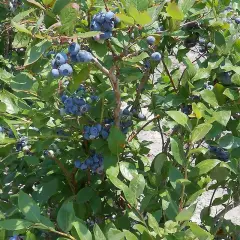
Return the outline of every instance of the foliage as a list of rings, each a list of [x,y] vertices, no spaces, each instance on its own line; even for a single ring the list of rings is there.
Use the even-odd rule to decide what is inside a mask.
[[[240,53],[239,26],[240,1],[184,0],[173,1],[145,0],[76,0],[35,0],[17,1],[0,2],[0,192],[0,239],[48,239],[97,240],[174,239],[238,239],[239,226],[224,219],[224,214],[239,204],[239,180],[240,140],[239,119]],[[153,160],[150,155],[151,142],[138,140],[138,133],[144,130],[151,134],[150,130],[158,131],[162,139],[162,144]],[[201,210],[201,225],[191,221],[198,197],[208,190],[214,190],[209,206]],[[226,194],[219,198],[213,197],[217,189],[225,189]],[[224,209],[217,214],[212,213],[213,207],[222,205]],[[142,113],[148,110],[148,118]]]

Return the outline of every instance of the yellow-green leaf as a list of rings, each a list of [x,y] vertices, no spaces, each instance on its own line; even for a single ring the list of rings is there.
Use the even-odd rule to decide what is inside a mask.
[[[120,20],[126,24],[130,25],[134,25],[134,19],[133,18],[128,16],[124,14],[118,13],[120,14],[116,14],[117,17],[121,19]]]
[[[184,19],[184,15],[182,11],[179,9],[178,5],[174,2],[169,2],[167,7],[166,10],[169,16],[176,20],[182,20]]]

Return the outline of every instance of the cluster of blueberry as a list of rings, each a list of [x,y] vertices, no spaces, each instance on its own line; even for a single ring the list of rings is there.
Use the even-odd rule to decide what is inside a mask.
[[[103,172],[103,156],[99,154],[93,152],[90,156],[91,157],[87,158],[84,162],[82,162],[78,160],[75,161],[75,167],[79,169],[84,170],[90,169],[93,172],[97,172],[95,173],[102,174]]]
[[[93,18],[90,25],[90,30],[95,31],[99,31],[104,32],[94,37],[94,39],[95,41],[104,40],[108,39],[112,37],[112,32],[113,30],[117,25],[120,21],[120,19],[116,17],[116,16],[113,12],[109,11],[105,13],[101,12],[100,12],[93,16]]]
[[[16,235],[13,236],[8,239],[11,240],[22,240],[22,238],[20,236]]]
[[[162,57],[160,53],[159,52],[155,52],[151,54],[151,59],[154,61],[160,62],[158,61],[160,61]],[[146,40],[147,40],[147,42],[150,46],[154,45],[154,44],[156,40],[154,36],[148,36]]]
[[[10,0],[9,3],[9,7],[10,11],[14,12],[17,8],[19,6],[23,3],[22,2],[21,0]]]
[[[72,96],[68,96],[64,94],[64,95],[61,96],[61,100],[64,105],[64,109],[61,109],[60,110],[60,113],[64,111],[64,115],[65,114],[71,114],[80,116],[84,114],[88,111],[90,107],[89,104],[87,104],[85,99],[74,94]]]
[[[217,158],[218,159],[222,161],[227,162],[229,160],[229,156],[228,152],[221,148],[214,146],[209,146],[209,149],[210,153],[214,154]]]
[[[199,45],[199,51],[202,52],[202,53],[207,51],[213,47],[213,44],[211,42],[207,42],[205,38],[200,37],[198,41]]]
[[[70,76],[73,72],[72,66],[68,64],[68,56],[66,53],[62,52],[58,53],[57,53],[55,57],[52,61],[52,75],[57,78],[61,76]],[[75,42],[73,42],[69,45],[68,49],[68,53],[72,62],[77,63],[84,63],[91,62],[91,61],[93,58],[92,54],[89,52],[85,50],[80,50],[81,48],[79,44]]]
[[[27,148],[28,142],[28,138],[26,136],[22,136],[17,142],[16,147],[16,151],[18,152],[24,150],[28,150],[28,146]]]

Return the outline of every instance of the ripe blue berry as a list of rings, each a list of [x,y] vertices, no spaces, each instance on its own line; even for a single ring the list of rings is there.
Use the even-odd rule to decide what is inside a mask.
[[[113,19],[114,21],[115,15],[113,12],[110,11],[105,14],[105,19],[107,22],[111,22]]]
[[[104,22],[102,26],[102,30],[107,32],[108,31],[112,31],[114,27],[114,22]]]
[[[81,162],[78,160],[77,159],[74,163],[74,164],[76,168],[80,168],[81,166]]]
[[[51,62],[51,65],[53,69],[57,69],[58,68],[58,64],[57,64],[55,59],[54,58]]]
[[[95,19],[98,23],[102,24],[105,20],[105,14],[102,12],[100,12],[94,16],[93,19],[94,21]]]
[[[155,37],[152,36],[148,36],[147,38],[147,42],[149,45],[153,45],[155,41]]]
[[[84,50],[80,50],[76,56],[78,62],[92,62],[90,61],[94,58],[93,57],[91,53]]]
[[[59,53],[55,56],[55,61],[57,65],[61,65],[66,63],[68,59],[66,54],[63,52]]]
[[[71,55],[75,55],[79,52],[80,48],[80,45],[78,44],[79,43],[73,42],[69,45],[68,50]]]
[[[0,133],[4,133],[4,128],[0,126]]]
[[[67,63],[62,65],[61,65],[59,69],[59,71],[60,75],[65,76],[70,76],[71,75],[73,71],[72,67],[68,64]]]
[[[107,139],[109,135],[109,132],[105,131],[107,130],[102,130],[101,133],[101,135],[103,139]]]
[[[144,114],[140,113],[138,115],[139,120],[146,120],[146,116]]]
[[[161,54],[158,52],[154,52],[153,54],[152,52],[151,59],[154,61],[160,61],[161,59]]]
[[[57,78],[61,75],[60,74],[58,69],[52,69],[52,71],[51,72],[53,77]]]
[[[240,17],[236,18],[235,17],[235,22],[236,24],[240,24]]]
[[[81,170],[86,170],[88,167],[86,163],[82,163],[80,167]]]
[[[100,35],[100,39],[105,40],[106,40],[112,37],[112,32],[104,32],[104,33]]]
[[[86,104],[82,106],[81,105],[80,110],[81,114],[82,114],[86,113],[89,109],[89,105]]]
[[[90,26],[90,30],[95,31],[101,31],[101,27],[100,23],[99,23],[96,21],[92,21],[91,25]]]
[[[86,165],[90,167],[92,164],[93,166],[93,159],[92,158],[88,158],[85,162]]]

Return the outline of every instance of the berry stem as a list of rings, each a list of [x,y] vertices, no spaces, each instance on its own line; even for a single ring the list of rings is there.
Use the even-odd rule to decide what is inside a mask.
[[[129,142],[131,142],[144,128],[148,125],[155,120],[160,118],[160,115],[158,115],[156,116],[143,125],[138,131],[133,134],[129,136],[128,141]]]
[[[162,58],[162,62],[165,70],[171,82],[172,86],[173,87],[175,92],[177,92],[177,90],[174,83],[173,79],[170,73],[164,60]]]
[[[102,0],[104,1],[105,9],[108,13],[109,9],[107,5],[107,0]]]

